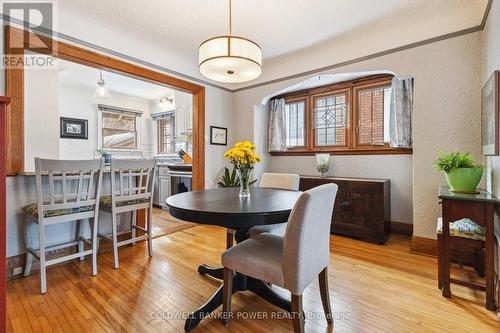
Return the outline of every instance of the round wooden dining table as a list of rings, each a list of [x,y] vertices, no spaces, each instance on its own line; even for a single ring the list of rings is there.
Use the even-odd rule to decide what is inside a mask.
[[[286,222],[295,203],[302,193],[297,191],[263,188],[250,188],[250,198],[239,198],[239,188],[221,188],[188,192],[174,195],[168,198],[166,203],[172,216],[179,219],[195,223],[220,226],[235,231],[235,240],[239,243],[248,238],[248,231],[252,226],[281,223]],[[291,311],[290,301],[275,293],[267,283],[236,272],[233,277],[233,293],[247,290],[252,292],[274,305],[289,312]],[[221,285],[212,297],[202,306],[188,315],[185,325],[185,331],[189,331],[196,327],[202,319],[206,317],[222,304],[223,285]],[[201,264],[198,268],[198,272],[222,280],[223,274],[223,268],[216,268]]]

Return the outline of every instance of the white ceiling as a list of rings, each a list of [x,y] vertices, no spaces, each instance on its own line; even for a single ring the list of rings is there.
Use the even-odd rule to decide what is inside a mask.
[[[304,50],[347,38],[353,40],[376,34],[378,47],[383,50],[389,47],[403,45],[423,39],[430,38],[480,25],[488,0],[250,0],[233,0],[233,34],[251,38],[262,46],[264,58],[271,67],[274,60],[297,53],[297,62],[300,63],[300,55]],[[125,53],[137,56],[147,43],[157,48],[156,55],[143,51],[141,59],[149,59],[168,68],[197,76],[197,50],[200,43],[209,37],[228,33],[228,0],[57,0],[59,31],[105,47],[112,47],[105,36],[113,36],[115,40],[126,37],[132,40]],[[367,51],[360,45],[357,54],[364,55]],[[272,72],[264,60],[264,74]],[[160,64],[156,57],[169,63]],[[388,33],[384,41],[384,31]],[[121,45],[117,50],[123,52]]]
[[[170,97],[174,96],[174,90],[163,86],[132,78],[111,72],[103,71],[103,78],[107,87],[112,95],[114,94],[147,100],[159,100],[162,96]],[[92,90],[96,90],[99,77],[99,70],[94,68],[63,60],[58,60],[58,69],[60,73],[60,84],[62,85],[83,88],[88,88]]]

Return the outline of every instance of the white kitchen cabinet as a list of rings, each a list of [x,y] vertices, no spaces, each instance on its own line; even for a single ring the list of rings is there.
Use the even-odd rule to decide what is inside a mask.
[[[192,131],[192,115],[193,117],[192,110],[192,104],[188,105],[186,112],[185,111],[186,129],[188,131]]]
[[[176,107],[175,116],[175,132],[176,137],[178,137],[182,136],[182,133],[186,131],[186,117],[185,106],[183,105],[179,105],[181,106]]]

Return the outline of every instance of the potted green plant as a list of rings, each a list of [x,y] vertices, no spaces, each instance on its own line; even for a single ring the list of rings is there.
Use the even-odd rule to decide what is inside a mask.
[[[462,193],[477,193],[477,187],[481,180],[483,173],[483,166],[475,163],[470,153],[453,152],[448,154],[442,153],[435,162],[435,167],[439,170],[444,172],[446,179],[451,191]]]

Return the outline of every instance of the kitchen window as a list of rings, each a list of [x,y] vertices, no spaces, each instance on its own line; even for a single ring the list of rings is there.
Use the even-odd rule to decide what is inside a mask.
[[[157,119],[157,127],[158,149],[158,154],[163,154],[175,152],[175,118],[172,113],[168,115],[164,115]]]
[[[136,111],[109,106],[99,105],[98,107],[101,112],[100,119],[100,147],[103,148],[112,150],[116,149],[123,150],[133,150],[138,149],[138,130],[137,117],[141,115],[141,113]]]
[[[391,85],[392,75],[379,75],[296,92],[276,97],[285,99],[285,109],[286,151],[271,152],[272,155],[310,155],[319,152],[329,152],[339,154],[412,154],[412,148],[390,148],[389,143],[389,116],[391,96]]]

